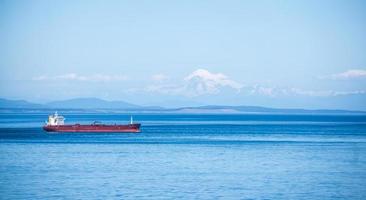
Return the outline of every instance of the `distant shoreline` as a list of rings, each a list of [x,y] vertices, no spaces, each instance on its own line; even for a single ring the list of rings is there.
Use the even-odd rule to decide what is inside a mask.
[[[86,98],[72,99],[61,101],[50,102],[45,104],[37,104],[22,100],[15,100],[1,99],[0,97],[0,113],[51,113],[57,111],[65,113],[104,113],[108,114],[117,113],[122,113],[163,114],[273,114],[277,114],[284,115],[288,114],[307,115],[323,115],[321,114],[330,115],[366,115],[366,111],[335,109],[310,109],[288,108],[274,108],[258,106],[236,106],[216,105],[196,106],[192,106],[172,108],[166,108],[158,106],[141,106],[122,101],[110,101],[94,98]]]
[[[366,112],[362,111],[348,111],[344,110],[340,111],[332,110],[323,111],[317,110],[307,110],[300,112],[293,111],[291,112],[246,112],[242,111],[230,112],[222,112],[218,110],[206,110],[184,111],[177,109],[155,110],[129,110],[123,109],[119,110],[113,109],[67,109],[63,108],[57,109],[58,108],[48,109],[32,109],[16,108],[12,109],[8,108],[0,108],[0,114],[48,114],[57,111],[60,113],[79,114],[166,114],[195,115],[365,115],[366,117]]]

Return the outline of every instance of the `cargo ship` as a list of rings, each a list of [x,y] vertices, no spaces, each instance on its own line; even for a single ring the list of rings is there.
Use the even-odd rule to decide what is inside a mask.
[[[129,124],[115,124],[111,125],[103,124],[99,122],[95,122],[91,124],[69,124],[71,125],[64,124],[65,118],[57,113],[56,111],[55,114],[49,115],[45,126],[43,126],[43,129],[48,132],[85,132],[98,133],[102,132],[107,133],[105,132],[124,133],[135,133],[140,132],[140,128],[141,124],[137,123],[133,123],[132,115]]]

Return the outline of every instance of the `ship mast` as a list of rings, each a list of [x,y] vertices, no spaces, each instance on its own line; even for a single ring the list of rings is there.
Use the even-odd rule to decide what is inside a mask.
[[[130,116],[130,124],[133,124],[133,118],[134,117]]]

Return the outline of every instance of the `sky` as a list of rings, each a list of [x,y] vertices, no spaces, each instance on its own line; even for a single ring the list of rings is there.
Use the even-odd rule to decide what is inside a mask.
[[[0,0],[0,97],[10,99],[23,99],[37,103],[81,97],[95,97],[107,100],[120,100],[142,105],[156,105],[168,107],[206,105],[248,105],[284,108],[339,109],[366,110],[366,2],[351,0],[295,1],[188,1],[77,1]]]

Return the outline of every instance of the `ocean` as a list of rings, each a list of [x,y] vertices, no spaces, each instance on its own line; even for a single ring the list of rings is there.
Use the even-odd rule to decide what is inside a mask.
[[[142,123],[141,133],[133,134],[48,134],[41,129],[48,114],[0,114],[0,199],[323,199],[366,199],[366,116],[358,115],[282,115],[238,114],[234,115],[194,114],[133,114],[134,121]],[[129,123],[130,114],[65,114],[66,123],[91,123],[96,120],[106,123]]]

